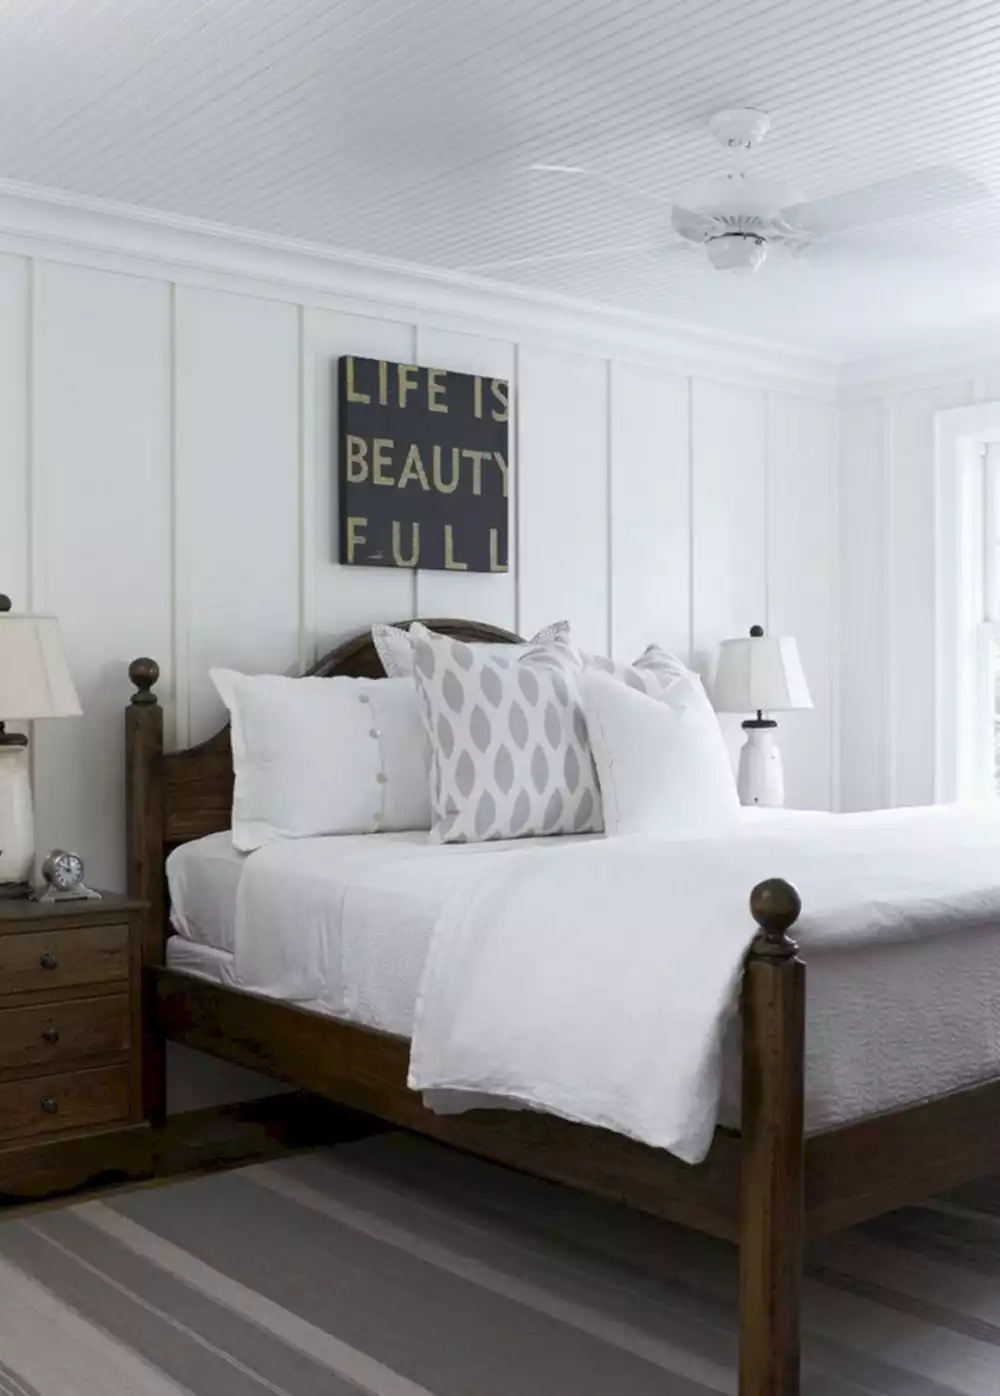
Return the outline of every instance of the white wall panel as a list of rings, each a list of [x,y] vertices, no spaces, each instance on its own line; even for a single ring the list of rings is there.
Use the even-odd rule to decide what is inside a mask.
[[[0,591],[10,596],[15,610],[27,610],[29,606],[29,546],[28,365],[30,342],[29,303],[30,263],[25,259],[0,254],[0,502]]]
[[[509,571],[505,574],[418,571],[416,575],[416,613],[425,617],[443,616],[474,619],[513,629],[516,623],[517,509],[516,413],[517,409],[517,386],[514,381],[515,349],[510,342],[418,325],[416,333],[416,362],[421,366],[506,379],[510,383],[511,419],[509,423],[508,478],[510,482],[508,551]]]
[[[886,652],[885,478],[886,411],[880,399],[844,405],[840,421],[840,628],[841,639],[840,710],[841,807],[846,810],[877,808],[886,803],[886,688],[884,662]]]
[[[747,633],[753,623],[766,623],[766,520],[765,401],[762,392],[696,377],[692,383],[691,427],[692,475],[692,606],[694,663],[710,682],[714,669],[719,640]],[[739,716],[722,719],[733,754],[740,746]]]
[[[887,753],[888,763],[886,801],[893,805],[918,805],[934,801],[935,679],[934,615],[935,605],[935,413],[939,408],[964,405],[973,400],[967,383],[939,385],[895,394],[888,400],[887,467],[888,471],[885,540],[888,586],[885,623],[886,642],[884,656],[891,737]]]
[[[414,615],[414,573],[397,569],[343,566],[337,563],[339,518],[337,479],[337,358],[349,354],[411,363],[415,356],[415,338],[412,324],[345,313],[306,308],[304,326],[305,414],[304,427],[308,469],[303,530],[306,553],[305,565],[312,575],[313,614],[308,620],[314,655],[323,653],[335,643],[374,622],[407,619]]]
[[[605,360],[551,350],[521,347],[518,356],[519,555],[518,560],[519,630],[527,636],[554,620],[570,619],[577,642],[586,649],[605,654],[609,645],[609,577],[608,372]]]
[[[659,642],[686,658],[691,648],[690,618],[690,482],[689,379],[652,366],[615,362],[611,367],[610,432],[611,468],[611,653],[630,662],[651,642]]]
[[[836,572],[837,465],[835,453],[835,411],[832,405],[801,397],[774,393],[767,398],[767,631],[796,637],[815,709],[778,715],[780,747],[785,771],[787,804],[792,807],[831,808],[834,802],[834,711]]]
[[[178,660],[187,701],[179,729],[181,739],[199,740],[210,734],[224,714],[207,674],[211,666],[229,666],[251,671],[296,669],[300,649],[299,442],[300,427],[298,317],[293,305],[180,286],[176,292],[175,359],[176,536]]]
[[[124,878],[122,712],[131,690],[125,674],[129,660],[139,654],[153,654],[164,668],[163,697],[171,695],[170,636],[169,288],[162,282],[50,264],[38,264],[35,275],[33,395],[35,606],[58,615],[84,712],[83,718],[36,724],[34,748],[39,851],[55,845],[76,847],[85,855],[92,881],[120,887]]]

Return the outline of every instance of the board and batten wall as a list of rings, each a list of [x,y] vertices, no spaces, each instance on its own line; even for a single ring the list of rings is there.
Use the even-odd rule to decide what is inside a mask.
[[[629,659],[656,640],[710,670],[718,640],[758,623],[798,637],[817,710],[789,715],[782,728],[790,804],[827,808],[837,803],[836,407],[830,391],[699,362],[692,367],[606,346],[595,336],[573,338],[381,304],[344,309],[290,287],[224,289],[150,261],[148,273],[0,252],[0,585],[20,608],[58,615],[85,713],[81,719],[37,725],[34,746],[38,849],[59,845],[81,850],[93,882],[117,888],[123,880],[122,710],[129,697],[126,664],[139,653],[157,658],[168,743],[183,746],[208,736],[223,719],[208,667],[296,673],[339,640],[375,621],[441,615],[472,617],[527,632],[566,616],[582,646]],[[335,563],[336,358],[346,352],[506,378],[513,384],[511,568],[506,576],[347,568]]]
[[[935,590],[935,415],[942,410],[1000,399],[1000,358],[983,358],[982,362],[936,370],[881,372],[876,364],[846,372],[840,409],[841,578],[841,807],[848,810],[928,804],[935,800],[936,715]]]

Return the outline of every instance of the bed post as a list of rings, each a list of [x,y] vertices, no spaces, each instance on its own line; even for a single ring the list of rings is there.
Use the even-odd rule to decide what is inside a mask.
[[[145,1118],[161,1124],[166,1115],[166,1043],[159,1030],[150,967],[163,963],[165,902],[164,893],[164,818],[162,772],[163,744],[163,712],[152,689],[159,677],[159,667],[151,658],[137,658],[129,665],[129,679],[136,688],[126,712],[126,818],[128,894],[148,904],[142,915],[143,1003],[143,1109]]]
[[[788,934],[802,907],[796,889],[779,878],[757,884],[750,897],[751,912],[760,929],[748,954],[743,976],[741,1290],[739,1396],[800,1396],[800,1303],[804,1217],[804,1059],[805,969]]]

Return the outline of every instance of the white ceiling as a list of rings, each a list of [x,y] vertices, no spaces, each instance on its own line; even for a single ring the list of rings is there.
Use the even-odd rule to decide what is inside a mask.
[[[993,0],[310,0],[0,0],[0,176],[454,271],[570,251],[580,258],[489,270],[491,277],[633,311],[756,336],[844,357],[990,331],[1000,321],[1000,63],[1000,6]],[[869,266],[769,263],[752,279],[709,271],[699,256],[661,257],[654,243],[670,238],[665,207],[598,184],[528,171],[531,162],[584,163],[664,195],[724,163],[703,122],[715,108],[734,105],[766,107],[775,122],[758,167],[820,197],[929,166],[954,165],[981,180],[995,197],[946,213],[880,224],[872,236],[898,247],[901,234],[949,255],[908,259],[893,252]],[[647,250],[589,255],[610,245]]]

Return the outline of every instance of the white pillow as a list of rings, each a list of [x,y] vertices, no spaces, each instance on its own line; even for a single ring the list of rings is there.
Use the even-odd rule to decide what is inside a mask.
[[[559,641],[534,647],[470,645],[435,634],[418,624],[413,627],[416,682],[431,750],[432,839],[438,842],[472,842],[530,836],[593,832],[600,829],[600,803],[578,685],[580,673],[569,646]]]
[[[371,629],[372,639],[387,676],[393,678],[412,676],[414,672],[413,653],[413,644],[410,631],[398,626],[383,624],[374,624]],[[547,626],[538,632],[531,641],[518,644],[503,642],[469,642],[475,650],[482,649],[509,654],[523,653],[533,646],[548,643],[559,635],[568,636],[570,626],[567,621],[560,621]]]
[[[607,657],[586,653],[580,654],[581,662],[586,669],[594,669],[614,677],[634,689],[655,696],[663,693],[680,677],[697,678],[678,658],[655,644],[650,644],[633,664],[617,662]]]
[[[600,783],[606,833],[610,836],[637,834],[675,838],[713,833],[739,820],[740,806],[730,761],[719,723],[698,677],[687,670],[660,694],[649,694],[595,669],[587,669],[581,679],[589,736]]]
[[[229,712],[235,778],[232,817],[233,843],[245,853],[280,838],[430,828],[429,750],[413,680],[247,676],[230,670],[212,669],[209,674]]]

